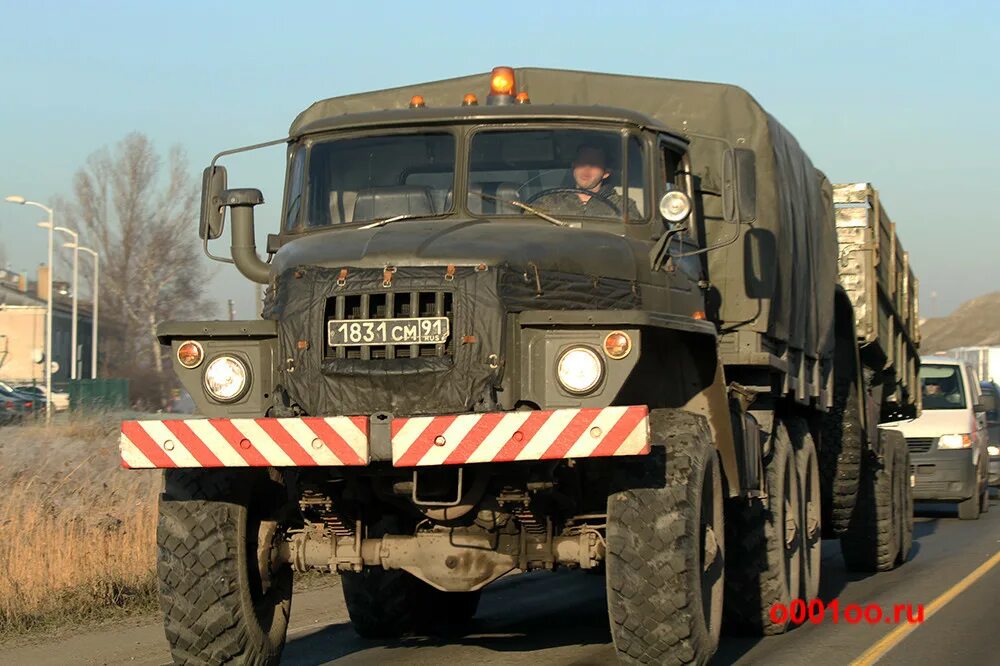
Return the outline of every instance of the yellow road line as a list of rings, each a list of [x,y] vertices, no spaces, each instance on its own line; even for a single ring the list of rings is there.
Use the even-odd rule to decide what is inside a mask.
[[[964,578],[925,606],[924,618],[925,622],[938,611],[978,580],[1000,562],[1000,551],[993,556]],[[875,663],[890,650],[922,624],[915,624],[905,623],[899,625],[867,650],[862,655],[852,662],[850,666],[869,666]]]

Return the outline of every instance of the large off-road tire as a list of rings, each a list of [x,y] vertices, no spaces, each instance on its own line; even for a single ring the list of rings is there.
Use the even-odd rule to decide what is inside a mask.
[[[268,544],[277,538],[275,515],[282,505],[284,489],[276,473],[259,470],[172,470],[165,472],[164,491],[160,497],[157,541],[159,554],[157,568],[165,631],[175,664],[218,664],[277,665],[285,642],[292,592],[292,573],[289,566],[272,567]]]
[[[724,533],[721,470],[705,418],[678,410],[655,410],[650,414],[653,450],[649,456],[620,464],[608,500],[606,585],[612,637],[620,661],[630,664],[707,664],[718,647],[724,579]]]
[[[891,570],[896,564],[901,544],[900,523],[897,513],[904,508],[897,505],[899,494],[898,486],[900,477],[895,471],[899,455],[900,441],[883,429],[879,429],[879,436],[882,440],[883,461],[879,461],[872,455],[865,455],[862,466],[862,474],[857,503],[847,530],[840,536],[841,548],[847,568],[853,571],[870,572]]]
[[[726,517],[727,523],[728,563],[724,609],[727,628],[736,632],[757,635],[771,635],[783,633],[788,627],[788,615],[772,614],[771,609],[777,604],[789,605],[799,595],[801,574],[800,495],[794,451],[785,424],[776,421],[775,433],[765,469],[768,498],[731,500]]]
[[[910,453],[904,436],[900,431],[885,430],[889,441],[894,441],[896,456],[894,464],[894,471],[898,477],[894,485],[897,528],[900,543],[896,561],[897,566],[907,562],[912,546],[914,518],[913,505],[913,489],[911,484]]]
[[[859,385],[854,347],[850,344],[842,344],[838,341],[835,354],[834,398],[832,407],[824,417],[819,450],[819,466],[822,477],[822,522],[829,536],[838,536],[847,530],[857,500],[863,452],[864,422],[862,408],[862,392]]]
[[[799,533],[801,541],[801,560],[800,591],[797,596],[807,601],[817,598],[820,586],[822,527],[820,480],[816,447],[807,423],[802,419],[788,419],[786,424],[793,446],[800,496],[799,504],[800,508]]]
[[[442,592],[405,571],[370,567],[359,573],[345,573],[341,575],[344,598],[353,627],[360,637],[372,639],[396,638],[420,632],[446,630],[466,623],[475,615],[482,592]]]

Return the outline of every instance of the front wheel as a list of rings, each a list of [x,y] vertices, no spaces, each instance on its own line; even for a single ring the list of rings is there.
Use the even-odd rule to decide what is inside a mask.
[[[160,500],[157,541],[159,555],[157,569],[165,632],[175,664],[214,664],[277,665],[285,643],[292,591],[292,572],[288,565],[272,566],[273,545],[278,539],[277,523],[273,519],[281,505],[284,488],[276,472],[264,470],[172,470],[165,472],[165,488]]]
[[[622,464],[608,500],[606,584],[612,635],[618,658],[625,663],[686,664],[706,664],[717,649],[720,631],[724,576],[724,536],[721,469],[705,419],[700,416],[677,410],[654,410],[650,415],[653,451],[649,456]]]

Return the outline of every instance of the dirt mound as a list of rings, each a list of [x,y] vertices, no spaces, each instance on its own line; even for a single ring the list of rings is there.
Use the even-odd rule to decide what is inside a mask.
[[[960,347],[1000,345],[1000,292],[994,292],[966,301],[947,317],[927,319],[921,326],[922,336],[920,350],[923,355]]]

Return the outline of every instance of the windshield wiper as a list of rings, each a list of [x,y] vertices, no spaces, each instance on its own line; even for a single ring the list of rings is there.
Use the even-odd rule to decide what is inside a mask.
[[[370,229],[380,227],[395,222],[399,221],[424,217],[428,217],[427,215],[411,214],[403,214],[379,220],[357,227],[362,230]]]
[[[540,218],[560,227],[573,227],[572,224],[564,222],[545,212],[519,201],[503,199],[495,196],[477,192],[469,191],[469,193],[482,198],[502,203],[524,210],[533,214]]]

